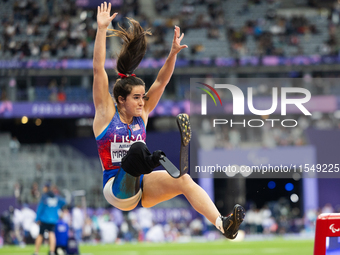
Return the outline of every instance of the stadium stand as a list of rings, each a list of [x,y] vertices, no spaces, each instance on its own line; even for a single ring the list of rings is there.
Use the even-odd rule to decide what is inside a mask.
[[[150,37],[147,57],[162,58],[167,55],[172,37],[172,28],[175,23],[180,25],[186,36],[183,42],[188,44],[191,50],[184,51],[182,57],[189,59],[235,56],[280,55],[288,56],[301,55],[313,55],[317,53],[324,55],[336,53],[338,46],[338,41],[336,35],[338,20],[330,18],[335,12],[331,10],[323,10],[309,7],[301,2],[298,11],[282,9],[280,1],[250,1],[246,0],[236,1],[188,1],[181,0],[168,2],[155,1],[157,17],[153,18],[130,10],[132,7],[126,4],[121,7],[122,14],[117,18],[117,22],[124,23],[123,17],[130,14],[139,20],[144,27],[150,27],[154,35]],[[2,22],[1,31],[1,59],[35,60],[40,59],[73,59],[92,58],[93,44],[96,26],[95,19],[95,12],[78,7],[75,1],[23,1],[9,0],[0,2]]]
[[[79,190],[85,190],[89,204],[98,205],[103,205],[104,199],[94,191],[98,187],[98,183],[101,183],[102,176],[100,171],[93,171],[93,169],[100,169],[100,161],[86,158],[82,153],[78,152],[73,148],[69,146],[59,146],[55,144],[33,145],[21,145],[20,150],[16,153],[11,153],[10,149],[8,145],[10,141],[11,137],[9,133],[1,133],[0,138],[1,144],[0,148],[1,158],[5,158],[8,160],[1,160],[0,167],[0,194],[3,196],[12,196],[14,193],[13,189],[18,181],[23,188],[25,189],[21,191],[20,200],[29,203],[36,202],[31,190],[35,183],[38,184],[38,188],[46,182],[50,182],[58,186],[60,190],[66,190],[70,191]]]
[[[113,25],[126,23],[125,17],[134,17],[146,28],[151,28],[153,35],[149,37],[146,58],[151,64],[138,70],[149,83],[153,81],[155,71],[149,69],[155,64],[156,68],[167,55],[171,46],[174,24],[179,25],[185,34],[183,41],[190,48],[180,53],[179,59],[185,61],[184,67],[200,67],[195,61],[214,64],[216,59],[227,59],[231,64],[218,74],[207,74],[204,69],[190,69],[200,78],[205,78],[208,84],[216,78],[247,76],[230,70],[245,58],[288,57],[304,56],[322,58],[333,57],[338,60],[339,48],[339,5],[324,7],[309,5],[313,1],[301,0],[278,1],[274,0],[163,0],[141,1],[122,1],[122,6],[117,8],[119,13]],[[76,75],[64,65],[51,68],[60,72],[50,76],[48,68],[24,68],[13,75],[11,68],[2,69],[4,62],[26,62],[28,66],[35,61],[55,61],[59,63],[70,61],[91,61],[96,30],[96,14],[94,10],[77,6],[77,0],[2,0],[0,4],[0,78],[0,104],[8,101],[15,102],[59,103],[68,102],[92,102],[91,68],[83,69]],[[11,140],[11,133],[0,133],[0,160],[0,175],[0,197],[14,196],[19,202],[38,203],[40,186],[48,180],[57,185],[61,192],[66,191],[85,190],[88,207],[87,213],[96,228],[90,235],[89,241],[101,241],[99,225],[109,221],[119,227],[118,237],[125,241],[146,240],[138,235],[135,211],[127,216],[113,209],[107,211],[102,208],[107,206],[101,188],[102,177],[99,159],[87,157],[72,147],[47,142],[43,144],[22,144],[15,154],[8,146]],[[221,127],[223,136],[216,136],[201,122],[199,145],[205,149],[246,149],[253,148],[298,147],[310,144],[305,132],[310,128],[325,131],[339,128],[339,111],[314,114],[313,119],[307,119],[300,114],[289,114],[287,118],[298,119],[301,126],[293,130],[278,128],[256,130]],[[244,230],[249,234],[295,233],[313,231],[316,215],[323,211],[310,211],[302,215],[283,199],[273,204],[259,208],[252,204],[248,205],[251,217],[247,216]],[[194,218],[191,211],[174,209],[167,212],[158,208],[152,211],[154,222],[164,224],[165,240],[172,241],[196,232],[189,227]],[[340,95],[340,87],[335,82],[321,80],[328,75],[339,79],[339,72],[327,73],[296,70],[294,66],[287,71],[283,70],[262,75],[274,77],[296,77],[303,78],[312,95]],[[191,74],[184,71],[179,75],[175,74],[163,99],[188,100]],[[172,128],[172,119],[167,116],[163,118],[152,118],[149,128],[164,131]],[[271,85],[254,86],[254,96],[271,96]],[[107,58],[111,58],[120,42],[114,38],[109,38]],[[247,77],[258,76],[256,67],[261,65],[260,61],[254,64],[255,69]],[[147,1],[154,10],[142,12]],[[244,93],[250,84],[238,84]],[[231,99],[231,94],[222,95],[222,99]],[[27,70],[36,72],[25,77]],[[203,232],[210,229],[205,222]],[[294,87],[294,83],[281,86]],[[282,69],[292,64],[282,64]],[[88,124],[87,134],[92,132]],[[110,83],[114,80],[111,72]]]

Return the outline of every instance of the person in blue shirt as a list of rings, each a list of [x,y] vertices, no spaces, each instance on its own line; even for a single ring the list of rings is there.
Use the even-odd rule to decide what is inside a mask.
[[[45,231],[49,231],[49,255],[54,255],[55,253],[56,239],[54,231],[55,230],[55,226],[59,219],[58,212],[66,203],[64,199],[56,195],[51,191],[50,187],[50,183],[46,183],[43,189],[43,194],[38,205],[37,214],[36,220],[40,226],[40,231],[38,236],[35,241],[35,251],[34,255],[38,255],[39,250],[43,240],[43,235]]]
[[[58,249],[61,249],[65,254],[67,249],[68,243],[68,239],[69,239],[68,235],[69,227],[67,223],[61,219],[60,218],[55,227],[56,244],[56,248],[55,251],[58,255]]]

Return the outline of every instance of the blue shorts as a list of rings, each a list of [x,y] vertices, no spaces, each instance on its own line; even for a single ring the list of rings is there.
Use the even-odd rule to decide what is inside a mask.
[[[119,169],[114,169],[112,170],[107,170],[103,171],[103,194],[108,203],[109,203],[119,209],[125,211],[129,211],[135,208],[138,204],[142,198],[142,190],[143,184],[142,186],[143,175],[140,176],[140,188],[133,193],[135,191],[131,190],[132,194],[130,195],[126,194],[127,196],[123,198],[120,198],[114,194],[114,190],[113,186],[115,179],[118,174]],[[128,173],[124,171],[123,175]],[[136,187],[130,187],[133,189]]]
[[[115,169],[109,170],[104,170],[103,173],[103,189],[110,178],[111,180],[111,178],[116,176],[118,172],[119,168]],[[143,191],[142,179],[143,180],[144,175],[141,175],[140,178],[140,186]]]

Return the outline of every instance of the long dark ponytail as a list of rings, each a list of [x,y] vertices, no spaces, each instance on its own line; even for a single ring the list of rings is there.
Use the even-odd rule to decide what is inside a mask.
[[[116,71],[119,73],[129,76],[125,78],[118,78],[115,84],[113,91],[114,97],[117,103],[119,103],[118,98],[120,95],[125,99],[127,95],[131,94],[132,86],[141,85],[145,85],[144,81],[139,78],[134,76],[130,76],[138,66],[142,60],[146,52],[147,46],[146,35],[151,35],[151,32],[148,30],[145,31],[137,21],[131,18],[127,18],[131,24],[128,30],[125,29],[118,25],[120,30],[110,29],[109,30],[115,33],[109,36],[116,36],[120,37],[123,41],[122,49],[118,55]]]

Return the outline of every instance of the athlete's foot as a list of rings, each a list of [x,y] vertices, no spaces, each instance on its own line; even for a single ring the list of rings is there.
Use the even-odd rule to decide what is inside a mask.
[[[222,218],[224,233],[223,235],[227,238],[230,239],[235,239],[238,233],[239,227],[242,222],[243,222],[245,215],[245,209],[240,205],[236,204],[233,209],[233,211],[229,216],[225,217],[221,216]]]

